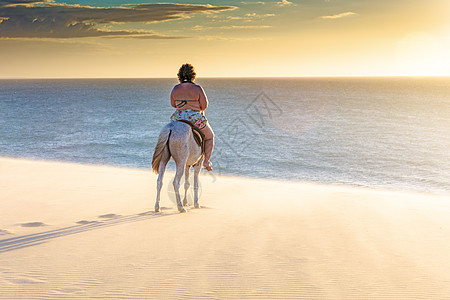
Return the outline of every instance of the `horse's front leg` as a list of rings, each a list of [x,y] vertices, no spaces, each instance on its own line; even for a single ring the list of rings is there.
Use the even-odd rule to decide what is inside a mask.
[[[168,154],[164,154],[162,158],[159,166],[157,184],[157,194],[155,206],[155,212],[159,212],[160,210],[160,195],[163,184],[163,179],[167,163],[168,163],[169,159]]]
[[[202,159],[195,165],[194,166],[194,206],[195,208],[199,208],[200,207],[198,203],[199,198],[198,194],[199,188],[199,175],[202,167],[203,159]]]
[[[174,190],[175,192],[178,210],[180,212],[186,212],[186,210],[183,206],[181,202],[181,199],[179,191],[181,178],[185,170],[185,163],[180,163],[176,165],[176,172],[175,177],[173,183]]]
[[[190,173],[190,166],[187,166],[186,164],[185,173],[185,185],[184,183],[185,193],[183,202],[183,206],[187,206],[188,204],[187,200],[187,196],[190,185],[189,179]]]
[[[163,183],[163,178],[164,172],[159,172],[158,178],[157,181],[157,195],[155,205],[155,212],[160,212],[160,194]]]

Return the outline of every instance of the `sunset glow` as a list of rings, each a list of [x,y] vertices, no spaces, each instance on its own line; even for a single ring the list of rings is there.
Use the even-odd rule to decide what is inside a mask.
[[[117,0],[107,1],[67,0],[0,0],[0,78],[137,77],[173,77],[180,64],[187,62],[194,64],[202,77],[236,77],[259,76],[269,77],[298,76],[450,76],[450,6],[448,0],[407,0],[390,1],[346,0],[238,1],[232,0],[194,1],[182,0],[177,2],[160,4],[152,0],[128,1]]]

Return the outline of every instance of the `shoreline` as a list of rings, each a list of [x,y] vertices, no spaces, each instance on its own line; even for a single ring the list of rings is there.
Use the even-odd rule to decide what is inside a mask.
[[[232,174],[218,174],[213,172],[209,174],[206,170],[202,169],[201,176],[200,178],[205,177],[237,179],[242,179],[257,180],[296,184],[316,185],[326,187],[333,187],[352,188],[373,191],[414,194],[430,195],[440,197],[450,197],[450,191],[441,191],[419,190],[409,189],[391,188],[380,186],[370,186],[361,184],[339,183],[330,183],[315,181],[293,179],[273,178],[253,176],[243,176]],[[71,165],[97,167],[104,167],[115,168],[125,170],[144,171],[144,172],[148,171],[154,174],[151,170],[151,161],[149,161],[149,168],[144,168],[107,164],[92,163],[60,160],[51,160],[29,157],[0,156],[0,164],[2,160],[12,160],[28,162],[57,163]],[[175,170],[170,168],[169,164],[166,170],[166,174],[174,174]],[[174,167],[172,159],[169,163],[173,167]],[[168,180],[166,175],[164,181]]]
[[[237,76],[220,77],[214,76],[203,76],[204,79],[215,79],[219,80],[226,79],[236,79],[240,80],[251,79],[299,79],[360,79],[368,78],[367,79],[389,78],[402,79],[402,78],[409,79],[422,79],[435,78],[450,79],[450,75],[403,75],[358,75],[336,76],[330,76],[332,75],[324,76],[319,75],[311,76],[276,76],[272,77],[260,76],[245,76],[241,77]],[[177,80],[172,77],[2,77],[0,80],[63,80]]]

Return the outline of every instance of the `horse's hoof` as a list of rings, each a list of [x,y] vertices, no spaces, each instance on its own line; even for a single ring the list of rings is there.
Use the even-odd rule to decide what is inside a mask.
[[[188,211],[183,207],[178,207],[178,211],[181,213],[185,213]]]
[[[187,201],[183,201],[183,206],[188,206],[188,202]]]
[[[199,204],[195,204],[194,207],[195,208],[197,209],[200,208]]]
[[[155,206],[155,211],[156,213],[160,212],[160,207],[159,206]]]
[[[205,163],[204,161],[203,166],[207,171],[211,171],[213,170],[212,167],[212,163],[210,162]]]

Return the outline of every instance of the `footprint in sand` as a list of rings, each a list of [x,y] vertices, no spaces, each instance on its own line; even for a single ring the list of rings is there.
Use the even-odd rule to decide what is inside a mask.
[[[107,219],[111,219],[121,217],[121,215],[119,215],[111,213],[112,214],[108,214],[97,216],[100,218]]]
[[[30,222],[28,223],[24,223],[18,224],[22,227],[38,227],[47,226],[47,225],[41,222]]]
[[[10,234],[10,232],[6,230],[0,229],[0,237],[2,235],[6,235]]]
[[[83,220],[79,220],[81,221],[77,221],[76,224],[82,225],[95,224],[100,222],[97,221],[93,221]]]
[[[69,295],[82,293],[84,290],[80,288],[55,288],[57,289],[50,290],[50,292],[55,294],[58,295]]]
[[[20,276],[18,277],[8,279],[9,283],[14,284],[20,284],[18,285],[25,284],[36,284],[45,283],[45,281],[43,280],[31,277]]]

